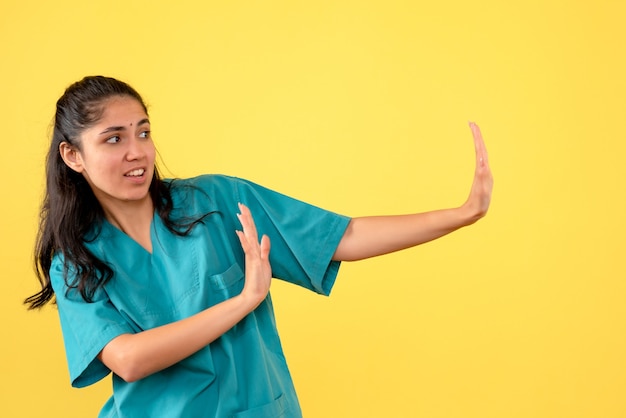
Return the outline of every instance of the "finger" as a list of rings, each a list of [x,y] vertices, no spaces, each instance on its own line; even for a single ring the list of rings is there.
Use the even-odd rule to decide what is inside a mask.
[[[247,239],[243,232],[239,230],[235,231],[238,237],[244,253],[248,254],[250,251],[250,244]]]
[[[475,148],[475,152],[477,157],[480,158],[482,153],[482,135],[480,129],[477,124],[473,123],[475,122],[470,122],[469,126],[472,132]]]
[[[475,147],[477,166],[482,167],[488,164],[488,157],[486,147],[480,129],[476,123],[470,121],[469,125],[472,131]]]
[[[244,235],[258,243],[258,235],[255,224],[250,211],[248,207],[241,203],[239,203],[240,214],[237,215],[242,225]]]
[[[255,240],[245,235],[246,234],[242,231],[237,230],[236,233],[239,239],[242,248],[246,256],[246,258],[250,257],[253,259],[263,259],[267,260],[269,252],[269,248],[267,249],[264,248]],[[268,254],[264,255],[264,250]]]
[[[269,237],[267,235],[263,235],[261,239],[260,247],[261,251],[261,255],[262,259],[268,259],[270,251],[271,245]]]

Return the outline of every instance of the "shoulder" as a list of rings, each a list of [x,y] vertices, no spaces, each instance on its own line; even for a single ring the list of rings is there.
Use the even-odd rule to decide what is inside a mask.
[[[236,203],[240,201],[240,190],[251,186],[258,187],[253,183],[243,179],[231,176],[220,174],[205,174],[189,178],[165,179],[164,182],[168,185],[172,199],[175,208],[181,210],[186,213],[190,210],[193,214],[198,211],[202,212],[219,211],[225,207],[236,207]]]
[[[204,174],[195,177],[180,179],[168,179],[164,180],[170,187],[172,195],[192,193],[193,194],[207,194],[210,196],[217,196],[221,195],[232,196],[238,196],[242,189],[252,189],[269,190],[264,187],[252,181],[238,177],[222,174]]]
[[[247,181],[239,178],[222,174],[205,174],[188,178],[165,179],[165,182],[170,185],[171,190],[175,193],[180,192],[186,189],[194,189],[197,191],[212,191],[236,188],[238,184],[247,182]]]

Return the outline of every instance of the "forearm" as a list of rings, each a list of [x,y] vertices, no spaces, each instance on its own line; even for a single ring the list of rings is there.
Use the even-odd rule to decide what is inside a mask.
[[[470,123],[474,139],[476,154],[476,166],[473,181],[468,198],[462,206],[452,209],[446,209],[410,215],[386,216],[356,218],[351,221],[333,257],[334,260],[347,261],[359,260],[408,248],[436,239],[475,222],[486,215],[490,204],[493,185],[493,178],[489,167],[487,152],[480,130],[476,124]]]
[[[431,241],[454,231],[475,222],[479,217],[472,215],[465,206],[457,208],[439,210],[415,214],[405,215],[363,217],[352,219],[333,257],[334,260],[353,261],[385,254],[405,249]]]
[[[98,357],[115,373],[127,381],[135,381],[166,368],[193,354],[218,338],[251,312],[257,304],[250,302],[243,295],[239,295],[185,319],[135,334],[124,334],[117,337],[107,344]]]

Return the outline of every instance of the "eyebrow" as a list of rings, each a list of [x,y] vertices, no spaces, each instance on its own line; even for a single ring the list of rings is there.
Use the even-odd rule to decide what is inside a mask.
[[[106,134],[112,132],[121,131],[125,131],[127,127],[123,126],[112,126],[107,128],[98,135],[101,135]],[[148,124],[150,123],[148,118],[144,118],[137,123],[137,126],[140,126],[144,124]]]

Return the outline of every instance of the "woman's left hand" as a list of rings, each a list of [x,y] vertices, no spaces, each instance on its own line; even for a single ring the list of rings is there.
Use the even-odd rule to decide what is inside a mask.
[[[493,176],[489,164],[487,150],[479,127],[475,123],[471,122],[469,124],[474,138],[476,164],[473,182],[469,195],[462,208],[467,211],[469,223],[475,222],[486,215],[490,205],[493,186]]]
[[[473,181],[469,195],[464,204],[459,207],[406,215],[376,216],[353,218],[345,232],[333,257],[334,260],[353,261],[397,251],[431,241],[466,226],[474,223],[486,215],[490,205],[493,185],[493,179],[489,164],[486,147],[479,128],[475,123],[469,123],[474,139],[476,167]]]

